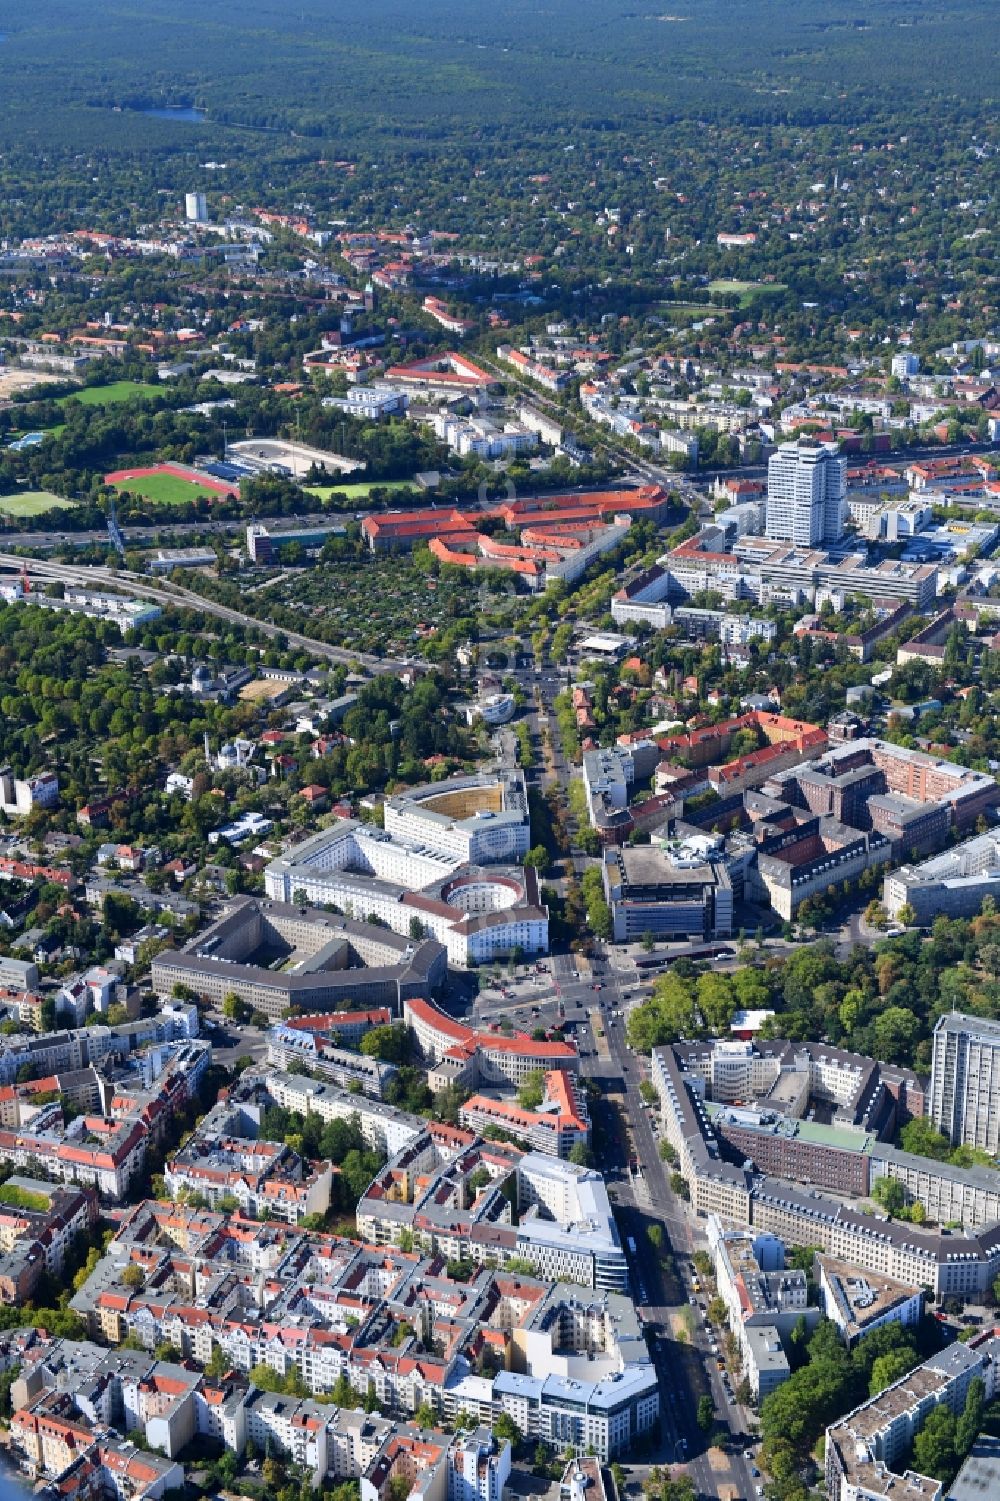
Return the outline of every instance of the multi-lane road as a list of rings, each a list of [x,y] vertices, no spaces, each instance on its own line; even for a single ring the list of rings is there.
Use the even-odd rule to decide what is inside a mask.
[[[626,1133],[629,1156],[638,1165],[618,1194],[623,1230],[636,1244],[635,1280],[643,1313],[662,1333],[655,1335],[654,1355],[661,1373],[668,1444],[672,1435],[687,1440],[690,1466],[699,1493],[751,1497],[761,1483],[744,1451],[750,1445],[746,1414],[729,1396],[710,1346],[700,1298],[687,1318],[691,1342],[678,1351],[675,1335],[682,1308],[691,1308],[690,1257],[705,1241],[683,1202],[671,1191],[668,1170],[659,1154],[659,1139],[654,1127],[655,1111],[645,1105],[640,1090],[646,1064],[626,1046],[624,1017],[611,1017],[604,1026],[607,1057],[600,1057],[600,1080],[605,1099]],[[705,1439],[695,1420],[696,1397],[706,1390],[712,1395],[718,1424],[728,1433],[725,1449],[704,1450]],[[608,969],[605,1017],[612,1011],[627,1010],[622,979]],[[664,1232],[662,1248],[656,1249],[645,1232],[650,1224],[660,1224]],[[592,1057],[583,1060],[588,1074]]]
[[[762,1480],[756,1475],[747,1413],[736,1403],[719,1370],[704,1317],[704,1294],[691,1303],[691,1257],[705,1239],[685,1204],[670,1191],[669,1172],[660,1157],[656,1113],[643,1103],[640,1085],[646,1074],[646,1061],[633,1054],[625,1041],[626,1012],[646,988],[626,962],[600,955],[582,963],[574,955],[551,955],[542,971],[482,991],[474,1006],[475,1020],[484,1025],[505,1017],[524,1029],[553,1024],[561,1006],[564,1024],[580,1048],[582,1073],[593,1082],[594,1149],[614,1200],[622,1242],[628,1247],[633,1293],[648,1328],[660,1382],[662,1413],[660,1442],[649,1463],[686,1463],[700,1495],[754,1499]],[[717,1427],[725,1436],[725,1445],[710,1448],[697,1419],[698,1399],[707,1392],[713,1399]],[[646,1230],[656,1223],[663,1231],[662,1244],[655,1247]],[[642,1475],[646,1464],[632,1466]]]
[[[529,966],[523,976],[484,986],[473,1004],[473,1018],[482,1026],[505,1019],[525,1031],[563,1021],[580,1050],[582,1071],[595,1087],[593,1109],[595,1153],[615,1201],[622,1243],[636,1245],[629,1255],[634,1296],[648,1326],[661,1389],[661,1435],[651,1462],[686,1465],[700,1495],[756,1501],[762,1478],[756,1475],[747,1415],[723,1383],[698,1298],[690,1303],[690,1258],[704,1240],[686,1206],[671,1192],[668,1172],[660,1158],[654,1112],[644,1105],[640,1089],[647,1063],[629,1050],[624,1031],[628,1008],[646,994],[653,980],[639,976],[627,955],[600,951],[588,961],[569,954],[552,954],[539,970]],[[543,666],[540,674],[523,667],[517,671],[531,703],[528,720],[537,751],[546,717],[553,731],[553,759],[536,773],[541,788],[557,783],[565,794],[572,771],[560,749],[551,703],[566,679],[556,669]],[[697,1418],[698,1399],[707,1392],[713,1398],[717,1429],[725,1435],[725,1444],[710,1447]],[[646,1232],[653,1223],[662,1227],[662,1244],[656,1248]],[[636,1479],[646,1473],[647,1461],[629,1466]],[[579,873],[588,862],[575,856],[568,863]]]

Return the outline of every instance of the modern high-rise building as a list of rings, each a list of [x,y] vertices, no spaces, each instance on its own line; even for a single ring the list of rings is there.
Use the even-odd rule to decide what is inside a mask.
[[[891,367],[891,374],[903,380],[919,373],[920,365],[919,357],[915,354],[907,352],[902,352],[892,356]]]
[[[1000,1150],[1000,1022],[958,1012],[953,1012],[940,1017],[934,1032],[931,1079],[926,1110],[934,1126],[954,1144],[966,1144],[996,1155]]]
[[[207,222],[208,216],[206,197],[203,193],[197,192],[186,193],[185,202],[186,219],[190,222],[203,223]]]
[[[766,510],[766,534],[768,538],[807,547],[815,547],[841,537],[844,527],[846,476],[846,460],[838,454],[834,446],[799,441],[782,445],[769,459]]]

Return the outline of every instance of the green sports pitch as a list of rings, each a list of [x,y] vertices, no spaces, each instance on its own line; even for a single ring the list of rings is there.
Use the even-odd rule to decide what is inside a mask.
[[[77,401],[88,406],[101,406],[119,403],[138,398],[148,400],[163,392],[159,388],[131,380],[121,380],[104,385],[83,387],[58,399],[61,406],[71,401]]]
[[[787,291],[787,284],[775,282],[761,282],[733,279],[718,279],[709,283],[707,291],[711,294],[738,294],[742,307],[750,304],[755,298],[781,295]]]
[[[219,492],[171,473],[154,473],[116,482],[116,489],[140,496],[154,504],[186,504],[203,497],[215,503],[220,499]]]
[[[72,509],[76,503],[44,491],[26,491],[15,494],[0,496],[0,512],[12,518],[30,518],[54,509]]]

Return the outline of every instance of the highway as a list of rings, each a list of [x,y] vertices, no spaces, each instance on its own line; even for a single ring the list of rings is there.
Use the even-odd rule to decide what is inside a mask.
[[[164,538],[170,538],[173,545],[182,545],[182,539],[193,535],[222,536],[244,532],[247,524],[245,519],[221,520],[204,519],[179,523],[128,524],[126,542],[137,547],[164,545]],[[93,545],[110,546],[107,528],[64,532],[19,530],[9,524],[0,529],[0,535],[13,545],[47,551],[59,546],[83,547]],[[315,515],[268,519],[268,530],[295,529],[330,521],[335,513],[327,512]]]
[[[82,588],[124,593],[168,606],[191,608],[241,626],[252,626],[271,639],[282,638],[290,648],[299,648],[333,663],[360,666],[374,673],[397,673],[407,665],[401,661],[344,649],[315,639],[208,599],[195,591],[166,580],[151,581],[144,576],[124,570],[64,564],[0,553],[0,569],[20,573],[26,568],[29,577],[43,580],[57,580]]]

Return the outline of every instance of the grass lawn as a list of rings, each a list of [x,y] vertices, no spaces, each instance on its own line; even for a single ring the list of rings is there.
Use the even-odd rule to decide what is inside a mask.
[[[45,1212],[49,1207],[49,1200],[44,1196],[8,1183],[0,1187],[0,1202],[16,1208]]]
[[[351,499],[366,499],[373,488],[380,488],[392,492],[414,487],[411,482],[372,481],[368,482],[346,483],[341,485],[315,486],[305,487],[308,493],[326,502],[332,494],[342,494]]]
[[[170,473],[143,476],[119,483],[117,489],[141,496],[155,504],[181,504],[193,501],[204,496],[215,502],[221,498],[218,492]]]
[[[708,292],[721,294],[732,293],[740,294],[741,306],[747,306],[756,296],[774,296],[782,294],[787,290],[787,285],[780,283],[765,283],[735,279],[717,279],[708,284]]]
[[[121,380],[101,386],[85,387],[59,398],[59,404],[63,405],[69,401],[79,401],[86,406],[102,406],[125,401],[137,397],[149,399],[160,392],[160,388],[129,380]]]
[[[20,518],[38,515],[53,509],[67,509],[75,507],[75,503],[45,491],[27,491],[12,495],[0,495],[0,511],[9,516]]]

